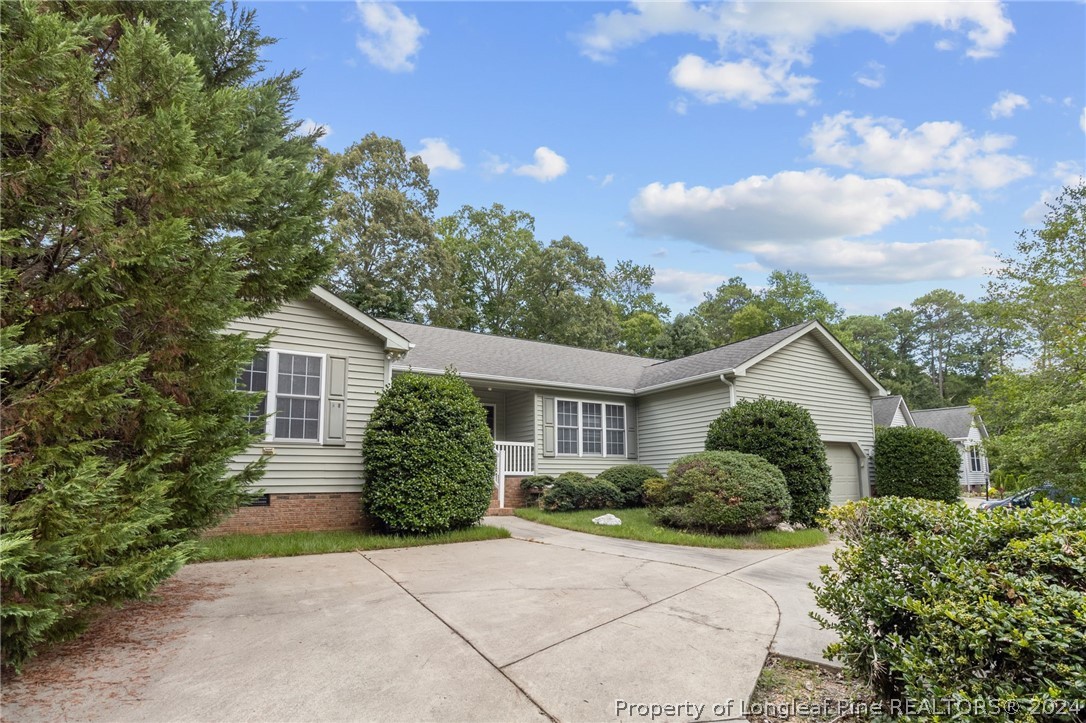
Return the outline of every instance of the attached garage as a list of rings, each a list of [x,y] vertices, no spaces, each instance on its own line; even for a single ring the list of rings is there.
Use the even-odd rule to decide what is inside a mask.
[[[831,482],[830,500],[832,505],[838,505],[851,500],[859,500],[862,495],[858,459],[851,444],[844,443],[826,443],[827,459],[831,468],[832,484]]]

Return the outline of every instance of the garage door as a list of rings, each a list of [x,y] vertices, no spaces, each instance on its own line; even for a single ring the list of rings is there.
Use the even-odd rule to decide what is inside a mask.
[[[860,482],[857,458],[851,445],[839,443],[826,443],[827,458],[831,468],[832,481],[830,495],[831,505],[838,505],[850,500],[860,499],[861,495]]]

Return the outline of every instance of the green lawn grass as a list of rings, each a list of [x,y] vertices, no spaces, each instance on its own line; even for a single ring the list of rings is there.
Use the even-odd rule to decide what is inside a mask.
[[[488,540],[510,537],[506,529],[480,525],[467,529],[432,535],[398,535],[365,533],[350,531],[300,532],[277,534],[253,535],[237,534],[206,538],[200,542],[200,549],[194,561],[201,562],[304,555],[365,550],[374,550]]]
[[[818,529],[807,529],[794,532],[784,532],[773,530],[740,535],[717,535],[683,531],[661,526],[652,520],[648,509],[641,508],[610,510],[586,510],[571,512],[547,512],[539,509],[525,508],[516,510],[516,515],[524,519],[570,530],[604,536],[658,543],[713,548],[740,549],[780,549],[809,547],[825,544],[828,540],[826,533]],[[621,526],[606,526],[593,524],[592,519],[609,512],[623,520]]]

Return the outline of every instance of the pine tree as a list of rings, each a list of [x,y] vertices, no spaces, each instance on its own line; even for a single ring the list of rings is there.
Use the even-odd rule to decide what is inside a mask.
[[[319,243],[329,180],[313,171],[315,137],[300,135],[290,117],[296,74],[267,75],[258,54],[269,41],[260,35],[253,13],[208,2],[23,2],[0,6],[2,87],[2,298],[3,390],[2,407],[3,471],[0,501],[3,656],[17,666],[44,643],[77,633],[91,606],[143,596],[187,561],[197,534],[233,508],[261,471],[260,463],[228,475],[226,462],[251,441],[244,415],[253,402],[233,381],[257,343],[221,332],[233,318],[263,314],[288,299],[302,296],[327,269],[326,253]]]

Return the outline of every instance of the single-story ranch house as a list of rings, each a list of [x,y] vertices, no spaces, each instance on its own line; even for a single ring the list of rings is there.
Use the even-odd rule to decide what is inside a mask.
[[[867,464],[874,445],[872,400],[887,392],[819,322],[809,322],[680,359],[667,361],[372,318],[318,286],[305,300],[288,303],[266,317],[238,320],[230,329],[256,336],[276,334],[240,380],[249,389],[267,392],[264,408],[275,413],[267,421],[265,439],[234,460],[239,467],[265,454],[271,455],[262,484],[266,496],[227,520],[216,532],[346,528],[358,525],[362,470],[361,442],[366,423],[384,387],[395,374],[409,371],[440,375],[450,365],[469,383],[485,409],[499,458],[492,511],[501,512],[520,503],[520,477],[577,470],[592,476],[618,463],[639,462],[663,471],[680,455],[703,450],[708,424],[736,400],[770,397],[796,402],[809,410],[825,442],[832,473],[831,501],[837,503],[869,495]]]

